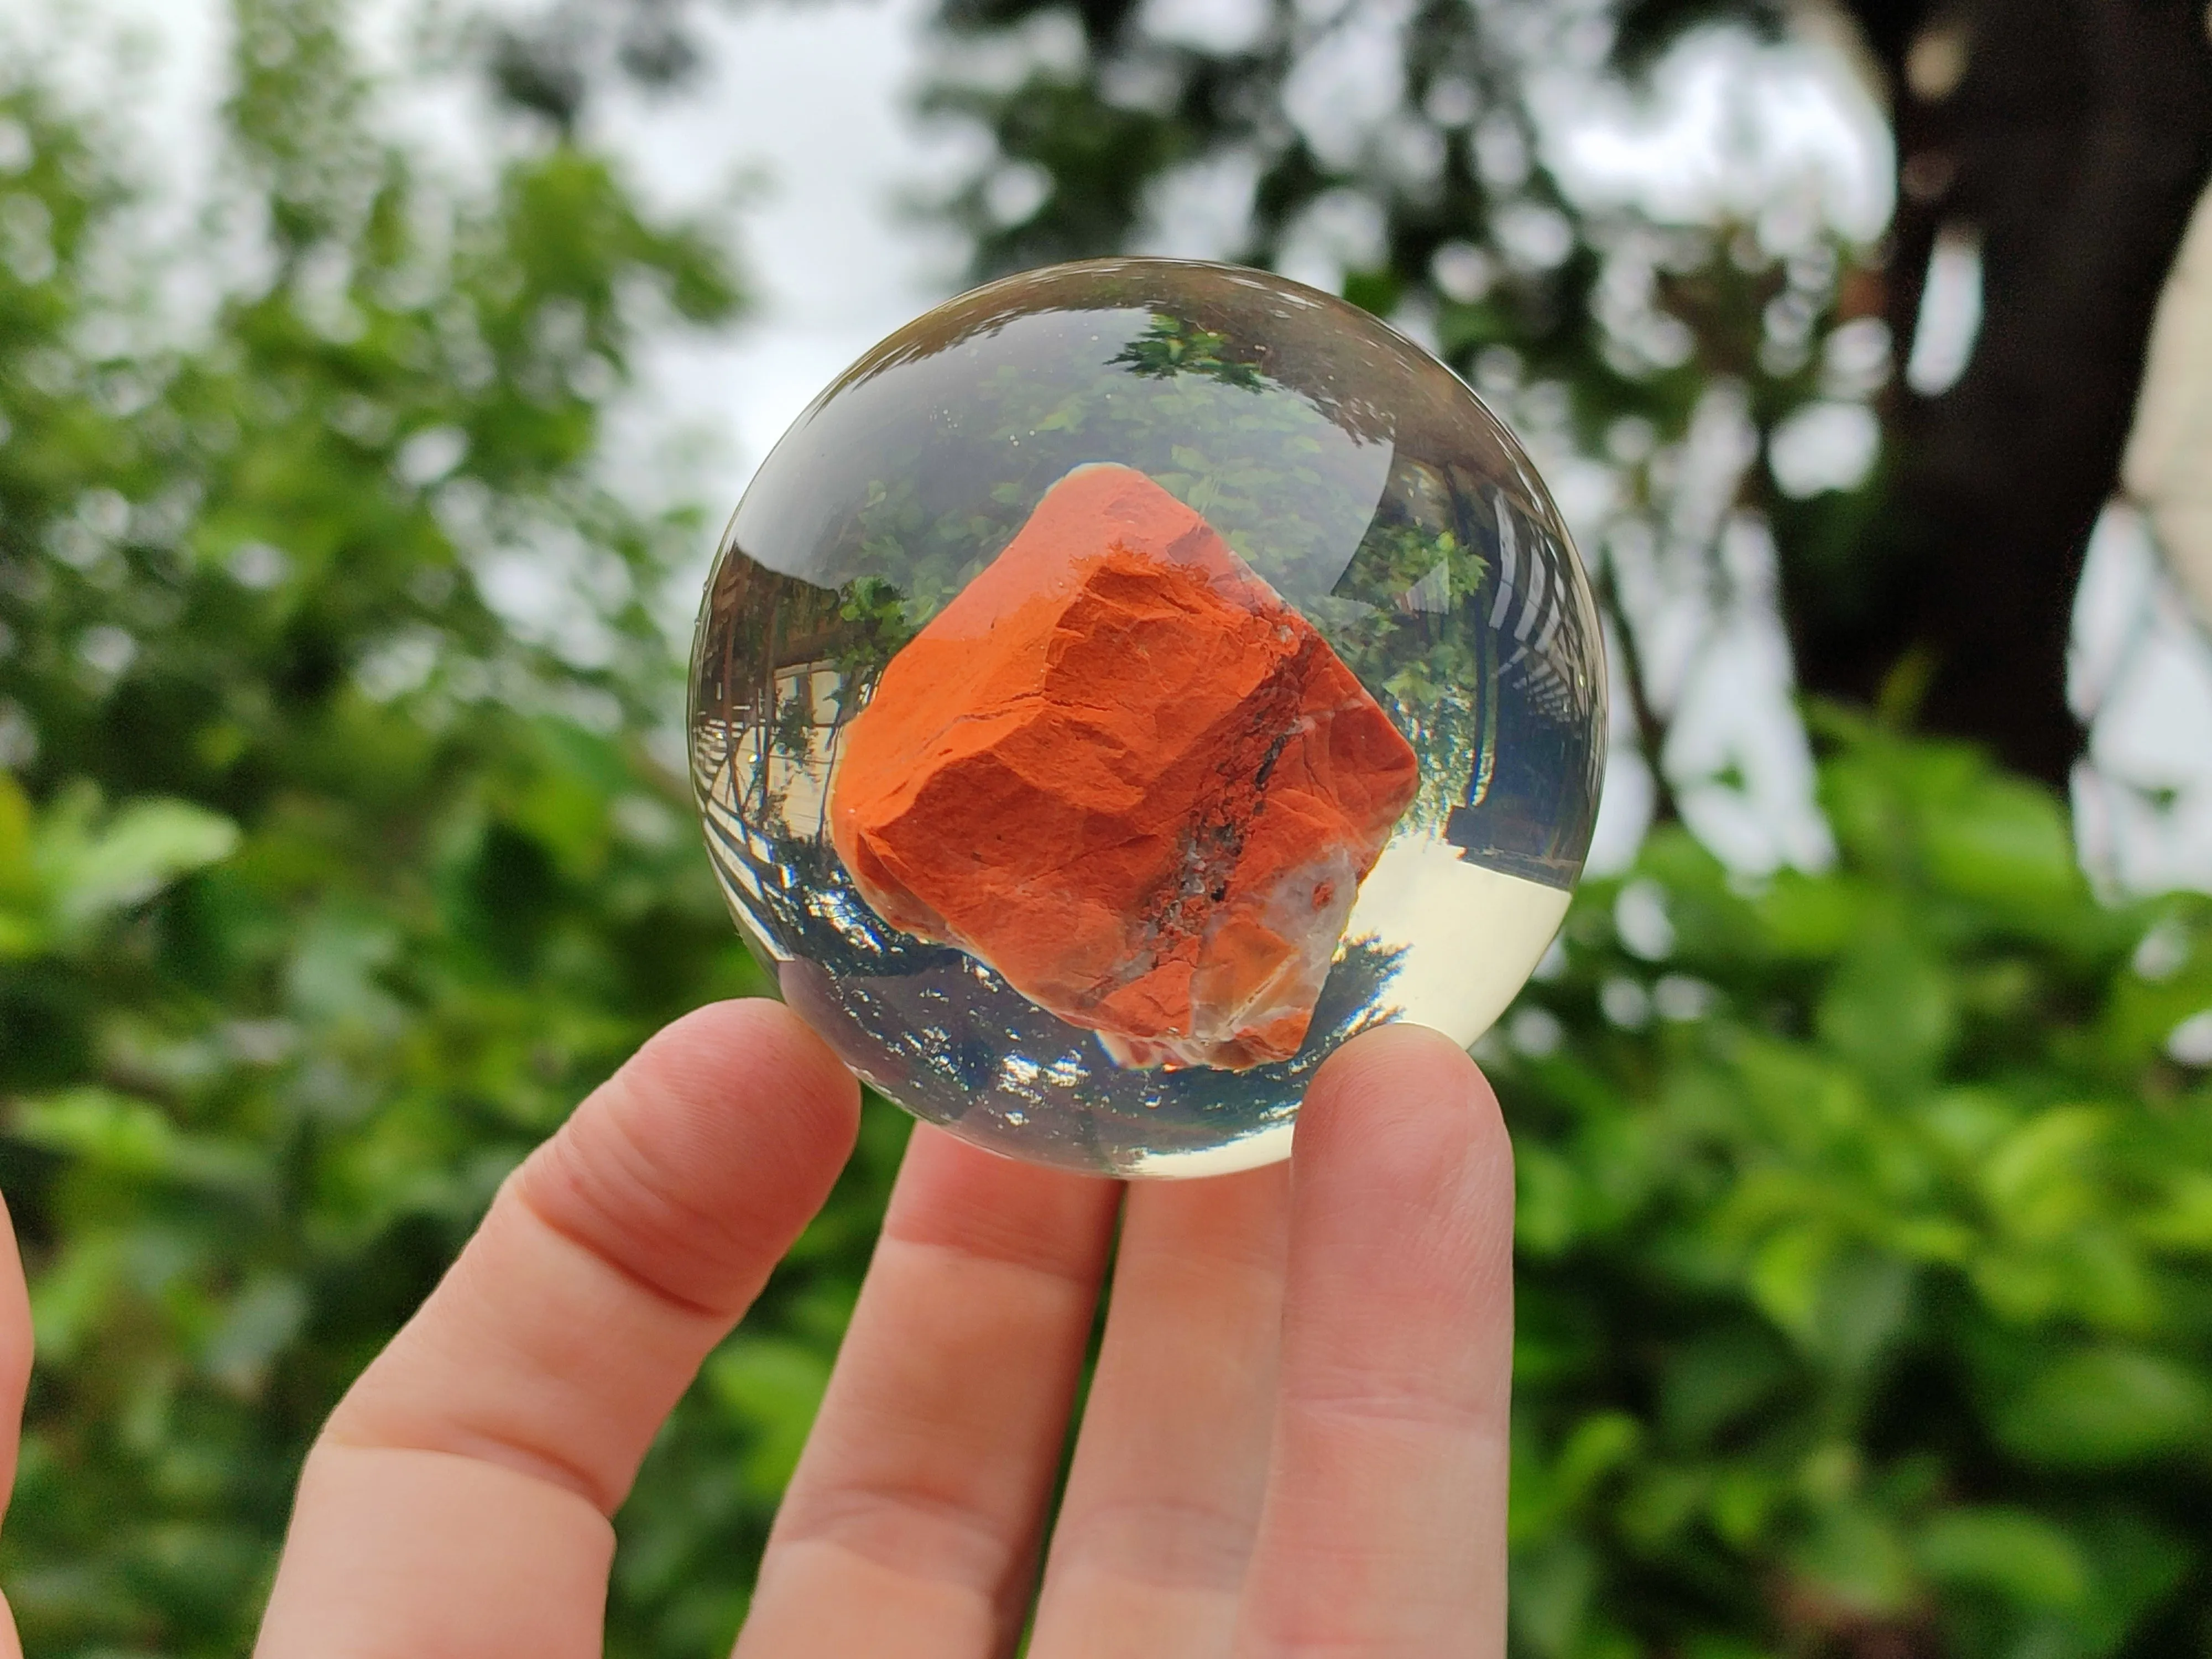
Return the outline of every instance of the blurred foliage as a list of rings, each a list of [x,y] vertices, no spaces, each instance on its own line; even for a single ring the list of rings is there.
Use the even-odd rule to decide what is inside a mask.
[[[108,138],[27,83],[0,97],[0,1182],[26,1243],[41,1352],[0,1569],[33,1656],[234,1653],[249,1642],[301,1452],[341,1389],[436,1279],[505,1171],[654,1024],[703,999],[758,988],[705,872],[672,737],[681,678],[651,611],[704,525],[642,515],[602,486],[591,459],[641,328],[728,318],[741,295],[712,234],[653,219],[603,160],[559,137],[517,155],[480,196],[447,186],[379,138],[327,0],[241,0],[229,167],[243,212],[236,292],[187,343],[143,344],[146,286],[113,252],[132,207]],[[1832,715],[1823,795],[1841,853],[1829,872],[1735,878],[1678,828],[1661,830],[1631,876],[1585,889],[1541,980],[1489,1047],[1522,1165],[1514,1639],[1528,1656],[1965,1654],[2040,1659],[2203,1651],[2212,1623],[2212,1082],[2170,1034],[2212,1007],[2212,901],[2098,902],[2077,877],[2057,805],[1959,752]],[[903,1121],[872,1107],[854,1168],[746,1328],[716,1354],[655,1449],[622,1522],[610,1652],[690,1656],[724,1650],[865,1264]],[[1584,307],[1509,280],[1501,298],[1439,311],[1461,355],[1504,340],[1538,362]],[[1761,307],[1796,279],[1771,261],[1715,255],[1696,282],[1765,294],[1729,310],[1759,355]],[[1686,416],[1714,369],[1707,361],[1618,380],[1623,398]],[[1611,369],[1589,338],[1557,359]]]
[[[1632,1654],[2163,1655],[2202,1652],[2212,1637],[2212,1078],[2169,1052],[2170,1034],[2212,1002],[2212,898],[2191,895],[2110,906],[2086,890],[2056,801],[1961,750],[1915,743],[1832,714],[1821,797],[1841,849],[1832,871],[1741,881],[1676,826],[1656,833],[1630,876],[1583,889],[1555,954],[1488,1054],[1517,1140],[1521,1262],[1512,1520],[1516,1650],[1544,1659]]]

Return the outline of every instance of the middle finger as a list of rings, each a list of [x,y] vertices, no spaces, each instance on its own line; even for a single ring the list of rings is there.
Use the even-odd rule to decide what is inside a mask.
[[[738,1659],[804,1659],[863,1653],[873,1659],[974,1659],[1012,1650],[1032,1580],[1035,1543],[1060,1461],[1121,1191],[1116,1183],[1016,1164],[923,1125],[915,1130],[882,1235],[818,1419],[777,1517]]]
[[[1285,1164],[1231,1176],[1133,1185],[1127,1203],[1106,1334],[1054,1539],[1030,1651],[1036,1659],[1187,1659],[1226,1654],[1266,1485],[1287,1248],[1289,1166]]]

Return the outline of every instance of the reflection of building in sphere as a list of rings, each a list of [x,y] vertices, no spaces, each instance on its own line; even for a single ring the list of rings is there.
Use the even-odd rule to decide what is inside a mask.
[[[1597,636],[1592,628],[1565,626],[1580,592],[1579,570],[1564,541],[1519,517],[1501,496],[1498,504],[1492,583],[1486,605],[1480,605],[1487,659],[1497,665],[1485,689],[1494,715],[1486,725],[1486,741],[1469,768],[1464,799],[1449,815],[1443,836],[1471,861],[1563,889],[1571,887],[1587,854],[1602,761],[1577,729],[1586,696],[1581,690],[1602,666],[1589,655]]]

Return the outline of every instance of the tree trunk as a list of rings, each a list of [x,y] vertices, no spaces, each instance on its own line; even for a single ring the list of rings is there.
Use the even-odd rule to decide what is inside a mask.
[[[2212,166],[2212,50],[2203,0],[1985,0],[1902,5],[1863,0],[1853,9],[1896,86],[1900,191],[1890,252],[1887,310],[1901,356],[1915,337],[1929,254],[1945,228],[1979,239],[1984,318],[1970,364],[1954,386],[1931,396],[1895,392],[1893,496],[1886,525],[1848,565],[1785,571],[1785,601],[1802,681],[1808,691],[1872,702],[1902,675],[1921,681],[1917,712],[1929,729],[1980,741],[2012,767],[2063,787],[2082,741],[2065,696],[2065,655],[2072,604],[2089,532],[2115,487],[2160,289]]]

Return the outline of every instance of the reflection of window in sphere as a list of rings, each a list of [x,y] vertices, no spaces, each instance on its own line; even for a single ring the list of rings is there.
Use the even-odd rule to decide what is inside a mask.
[[[1370,1024],[1407,1018],[1472,1042],[1509,1003],[1555,933],[1589,844],[1603,756],[1604,665],[1588,586],[1551,500],[1519,446],[1449,371],[1351,305],[1264,273],[1176,261],[1112,259],[1001,280],[939,307],[879,344],[818,398],[769,454],[732,519],[710,580],[692,672],[692,762],[715,869],[741,927],[792,1003],[866,1080],[917,1114],[994,1150],[1067,1168],[1131,1175],[1212,1174],[1282,1157],[1307,1079],[1332,1049]]]

